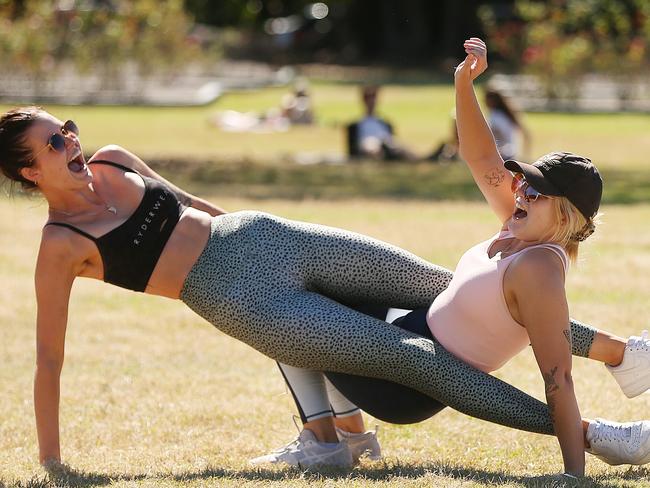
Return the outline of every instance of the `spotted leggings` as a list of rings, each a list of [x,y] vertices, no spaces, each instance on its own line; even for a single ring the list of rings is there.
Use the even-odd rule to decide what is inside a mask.
[[[412,424],[428,419],[443,410],[445,405],[414,389],[387,380],[342,373],[322,372],[301,368],[295,368],[278,363],[284,378],[291,392],[303,423],[323,417],[343,417],[353,415],[362,410],[376,418],[389,423],[402,424]],[[572,319],[570,323],[572,337],[572,353],[578,356],[587,357],[597,329]],[[425,322],[427,307],[410,313],[392,322],[400,327],[428,338],[433,338]],[[360,309],[368,314],[368,307],[362,306]],[[384,309],[383,317],[387,316]]]
[[[542,433],[552,432],[552,426],[546,405],[515,388],[458,360],[438,343],[350,309],[336,302],[392,304],[396,307],[410,309],[425,307],[448,285],[451,273],[396,247],[365,236],[329,227],[286,220],[259,212],[238,212],[213,218],[210,239],[185,281],[180,298],[193,310],[225,333],[246,343],[271,358],[296,367],[353,374],[384,379],[405,385],[468,415],[515,428]]]

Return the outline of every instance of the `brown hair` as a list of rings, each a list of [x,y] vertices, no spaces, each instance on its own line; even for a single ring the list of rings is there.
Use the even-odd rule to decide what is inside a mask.
[[[22,176],[20,169],[33,166],[34,162],[30,160],[32,156],[32,150],[25,144],[25,133],[44,112],[41,107],[30,106],[13,109],[0,116],[0,169],[6,178],[15,183],[20,183],[23,189],[30,190],[37,188],[36,184]]]
[[[490,108],[502,111],[513,124],[520,128],[522,127],[517,113],[506,98],[498,91],[494,89],[487,89],[485,93],[485,98],[487,106]]]

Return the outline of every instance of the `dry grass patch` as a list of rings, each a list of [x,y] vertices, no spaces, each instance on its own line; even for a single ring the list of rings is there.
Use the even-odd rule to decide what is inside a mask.
[[[287,442],[296,433],[290,418],[294,410],[273,361],[213,329],[178,302],[126,292],[97,282],[79,279],[74,288],[67,338],[67,356],[62,381],[61,419],[63,456],[73,469],[56,480],[47,479],[37,463],[32,397],[34,330],[33,268],[45,207],[34,201],[0,200],[3,229],[0,235],[0,370],[0,486],[134,486],[305,487],[446,486],[453,487],[516,486],[537,487],[558,485],[552,475],[562,469],[558,445],[553,438],[513,431],[447,411],[422,424],[411,426],[381,425],[380,436],[386,455],[386,462],[365,462],[353,470],[331,470],[319,473],[288,469],[251,469],[246,460]],[[219,202],[229,209],[259,208],[284,216],[356,230],[402,246],[430,260],[452,268],[466,247],[492,234],[498,226],[485,205],[461,203],[420,203],[387,201],[295,202],[277,201],[258,202],[230,199]],[[650,230],[644,228],[650,214],[650,205],[605,208],[607,224],[584,252],[585,260],[570,276],[568,286],[573,316],[628,336],[646,326],[648,291],[650,287]],[[575,362],[576,389],[583,414],[625,420],[649,416],[649,396],[627,401],[603,367],[578,358]],[[646,468],[612,468],[589,457],[589,477],[581,486],[625,487],[650,486]],[[543,399],[542,383],[529,350],[509,363],[498,376]]]

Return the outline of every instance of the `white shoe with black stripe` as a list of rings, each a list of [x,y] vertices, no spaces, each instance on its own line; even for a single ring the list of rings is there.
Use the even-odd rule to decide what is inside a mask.
[[[252,465],[271,464],[282,463],[303,468],[318,466],[326,466],[349,467],[353,466],[354,462],[348,442],[345,439],[338,443],[324,443],[318,441],[312,431],[304,429],[294,441],[269,454],[249,460]]]

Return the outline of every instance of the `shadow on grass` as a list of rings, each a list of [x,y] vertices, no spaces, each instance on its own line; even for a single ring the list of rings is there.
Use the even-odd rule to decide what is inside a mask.
[[[216,192],[221,195],[233,195],[256,199],[278,198],[296,200],[307,198],[314,199],[373,198],[406,199],[433,201],[447,200],[460,201],[482,201],[482,196],[464,163],[433,164],[424,162],[410,163],[382,163],[363,161],[340,165],[299,165],[285,162],[265,163],[243,159],[216,163],[212,161],[179,160],[151,161],[152,166],[163,174],[196,192]],[[650,201],[650,168],[642,167],[618,168],[605,165],[602,171],[604,186],[603,202],[609,204],[632,204]]]
[[[435,201],[466,201],[483,202],[483,197],[464,163],[394,163],[360,162],[342,165],[314,165],[308,166],[279,162],[272,164],[245,160],[223,161],[178,160],[149,161],[153,168],[188,191],[201,195],[234,196],[263,201],[268,199],[299,200],[309,199],[324,200],[337,200],[353,198]],[[604,182],[603,203],[624,205],[650,202],[650,167],[625,168],[617,169],[607,167],[602,171]],[[35,199],[37,205],[44,205],[40,197]],[[16,195],[25,195],[17,191]]]
[[[52,488],[56,487],[83,488],[109,485],[118,482],[134,482],[143,481],[149,484],[156,481],[172,481],[180,483],[195,481],[201,481],[207,484],[213,481],[215,486],[220,486],[219,480],[274,482],[302,480],[308,482],[321,482],[325,480],[382,482],[387,481],[399,483],[399,479],[415,479],[431,476],[445,477],[467,482],[471,481],[480,485],[491,486],[507,483],[529,488],[576,486],[580,487],[619,488],[623,486],[636,486],[638,481],[650,479],[650,470],[646,468],[631,468],[621,475],[606,475],[581,479],[577,482],[563,479],[557,475],[550,475],[531,477],[508,474],[502,471],[492,471],[439,463],[412,464],[390,463],[377,463],[350,470],[346,469],[328,468],[320,470],[302,470],[298,468],[276,469],[265,469],[253,468],[240,470],[220,468],[207,468],[196,472],[147,474],[106,474],[83,472],[68,468],[56,474],[8,485],[18,488]],[[0,482],[0,488],[7,486]]]

